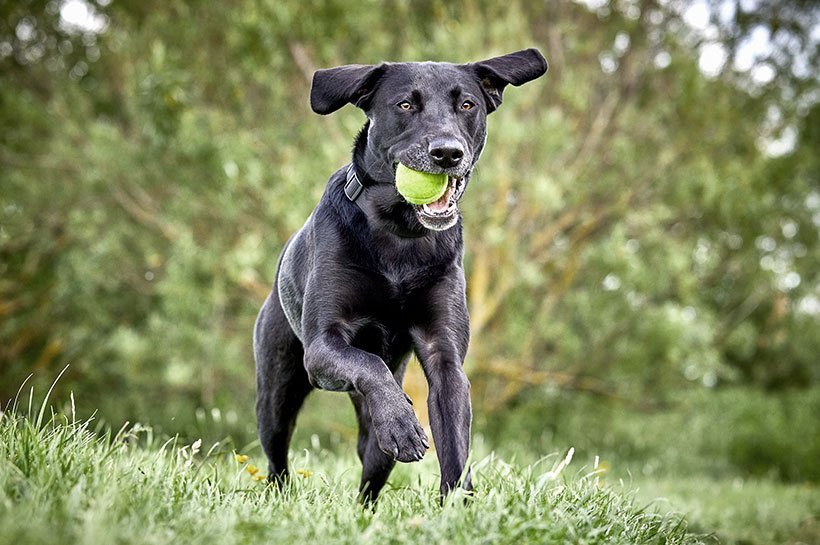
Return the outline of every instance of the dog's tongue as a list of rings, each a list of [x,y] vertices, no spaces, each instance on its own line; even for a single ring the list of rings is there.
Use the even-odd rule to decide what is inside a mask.
[[[446,211],[449,205],[449,201],[452,194],[453,190],[452,186],[449,186],[443,195],[437,200],[433,202],[427,204],[427,207],[433,212],[437,213]]]

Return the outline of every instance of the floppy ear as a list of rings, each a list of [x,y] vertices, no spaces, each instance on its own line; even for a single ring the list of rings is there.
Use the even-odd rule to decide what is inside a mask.
[[[488,113],[495,111],[502,101],[502,93],[507,84],[518,86],[544,75],[548,68],[548,64],[544,57],[537,49],[531,48],[482,61],[472,64],[480,83],[487,102]]]
[[[379,65],[346,65],[334,68],[317,70],[313,76],[310,98],[311,107],[315,113],[324,115],[329,114],[339,109],[347,103],[351,103],[361,108],[366,109],[378,81],[386,69],[386,64]]]

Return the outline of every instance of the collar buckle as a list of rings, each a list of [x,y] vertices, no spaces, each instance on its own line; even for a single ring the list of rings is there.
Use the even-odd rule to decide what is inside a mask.
[[[362,192],[364,188],[364,186],[359,179],[354,167],[353,162],[348,167],[346,176],[347,180],[344,186],[344,193],[351,202],[355,202]]]

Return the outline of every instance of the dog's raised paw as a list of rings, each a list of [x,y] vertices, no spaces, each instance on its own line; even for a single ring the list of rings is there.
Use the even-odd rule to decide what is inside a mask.
[[[397,403],[389,401],[389,396],[369,404],[373,427],[379,448],[399,462],[412,462],[421,460],[429,444],[428,440],[410,405],[403,400]]]

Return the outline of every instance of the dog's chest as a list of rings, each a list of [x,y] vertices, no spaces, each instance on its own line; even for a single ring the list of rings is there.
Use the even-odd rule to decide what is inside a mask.
[[[427,306],[423,303],[431,280],[414,275],[409,275],[405,272],[361,270],[360,282],[356,283],[364,288],[351,292],[345,318],[353,333],[352,345],[379,355],[386,361],[399,358],[410,350],[411,342],[410,331],[423,317],[419,315],[419,309]]]
[[[409,324],[405,310],[405,299],[401,288],[383,276],[370,271],[361,271],[359,286],[367,288],[349,291],[347,301],[340,313],[341,321],[350,336],[350,345],[380,356],[387,362],[395,358],[409,347]]]
[[[363,270],[362,286],[366,286],[371,295],[368,299],[374,304],[394,312],[405,314],[420,301],[428,297],[429,292],[441,279],[445,273],[446,267],[439,265],[425,265],[405,264],[401,263],[388,266],[381,265],[378,269]]]
[[[357,267],[359,274],[358,282],[359,288],[350,292],[353,297],[350,301],[352,306],[352,310],[361,316],[368,316],[405,322],[402,317],[406,318],[406,314],[413,301],[424,296],[424,292],[429,282],[415,274],[399,270],[376,270]]]

